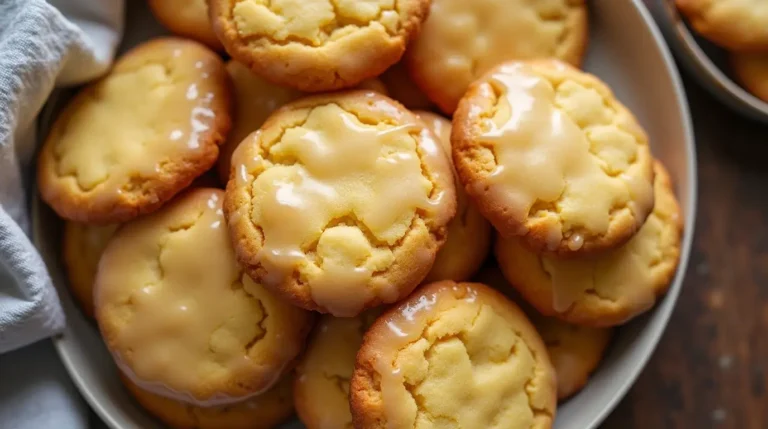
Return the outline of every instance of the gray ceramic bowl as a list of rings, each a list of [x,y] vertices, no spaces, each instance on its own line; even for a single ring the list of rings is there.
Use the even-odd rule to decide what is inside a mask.
[[[768,103],[757,98],[744,89],[731,78],[727,51],[699,36],[689,28],[675,7],[674,0],[644,0],[658,24],[663,34],[677,57],[686,69],[690,73],[710,92],[726,105],[738,112],[753,119],[768,123]]]
[[[615,91],[618,98],[633,110],[650,136],[654,153],[671,171],[686,219],[682,254],[679,269],[668,294],[653,310],[620,329],[604,361],[585,389],[558,409],[555,429],[583,429],[596,427],[615,406],[633,383],[656,347],[672,312],[681,287],[693,236],[696,200],[696,159],[688,109],[678,73],[660,34],[649,14],[640,1],[595,0],[591,2],[591,39],[585,68],[605,80]],[[68,318],[67,329],[54,341],[60,356],[82,394],[107,425],[113,429],[160,428],[159,424],[136,404],[122,387],[115,367],[99,336],[96,326],[82,315],[73,302],[66,288],[60,260],[61,221],[35,197],[33,201],[34,240],[48,265],[65,307]],[[150,19],[143,2],[129,2],[125,48],[163,31]],[[46,135],[46,127],[61,105],[54,97],[43,114],[41,136]],[[303,427],[294,420],[284,425],[283,429]]]

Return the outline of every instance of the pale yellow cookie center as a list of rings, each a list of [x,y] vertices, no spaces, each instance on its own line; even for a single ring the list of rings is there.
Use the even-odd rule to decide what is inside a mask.
[[[98,300],[108,306],[109,315],[117,318],[116,342],[119,346],[118,362],[127,363],[126,372],[138,385],[151,390],[155,383],[162,386],[164,394],[175,391],[181,400],[212,404],[229,398],[198,397],[193,393],[201,386],[218,383],[251,364],[250,349],[266,335],[265,319],[270,317],[261,296],[264,292],[244,274],[236,262],[227,231],[221,204],[222,193],[216,192],[206,202],[202,198],[193,210],[177,211],[136,236],[124,241],[122,255],[132,255],[121,260],[122,266],[113,266],[101,280],[108,286]]]
[[[393,125],[382,122],[370,123],[333,103],[312,108],[301,125],[285,129],[279,140],[270,146],[262,158],[246,161],[236,173],[247,184],[249,174],[264,169],[250,184],[252,199],[251,221],[263,230],[264,242],[258,256],[267,272],[266,282],[282,283],[294,270],[298,271],[300,280],[309,286],[313,300],[336,315],[354,315],[375,295],[393,299],[398,295],[397,288],[372,290],[369,285],[374,276],[387,270],[394,263],[393,250],[409,231],[420,213],[439,203],[440,196],[431,197],[435,185],[423,174],[418,144],[423,130],[417,124]]]
[[[495,108],[482,121],[483,132],[479,137],[480,144],[491,149],[495,157],[495,167],[487,179],[491,186],[489,191],[521,227],[518,235],[525,235],[528,220],[542,217],[554,219],[560,228],[549,228],[548,247],[555,248],[565,239],[573,250],[578,250],[586,239],[608,233],[612,218],[618,210],[629,210],[634,214],[637,201],[652,201],[652,187],[649,177],[636,173],[628,175],[630,167],[639,161],[639,153],[646,140],[636,124],[627,120],[627,115],[620,113],[587,79],[575,80],[567,77],[564,69],[557,69],[547,75],[527,64],[517,63],[504,67],[489,77],[488,84],[481,87],[481,96],[496,100]]]
[[[542,427],[549,415],[543,404],[539,383],[546,370],[540,364],[537,357],[510,321],[471,289],[464,289],[462,285],[453,287],[456,291],[425,296],[415,305],[407,306],[399,317],[391,317],[386,324],[392,332],[391,339],[387,339],[373,363],[373,369],[379,374],[382,404],[387,428],[484,427],[523,428]]]
[[[220,91],[204,69],[211,66],[202,60],[196,61],[193,54],[180,49],[167,49],[168,59],[141,62],[132,57],[132,66],[117,65],[115,70],[87,93],[63,124],[54,129],[58,138],[53,149],[59,176],[71,176],[80,190],[84,192],[92,191],[102,183],[112,183],[118,188],[117,192],[134,190],[141,187],[144,179],[160,174],[167,164],[172,163],[183,153],[198,150],[207,142],[201,141],[201,136],[210,130],[218,119],[211,107],[215,96],[219,97]]]
[[[372,26],[382,27],[388,34],[394,34],[399,28],[399,15],[394,0],[239,0],[234,3],[232,14],[238,33],[244,37],[257,37],[266,38],[278,43],[296,42],[316,47],[349,34],[357,28]]]

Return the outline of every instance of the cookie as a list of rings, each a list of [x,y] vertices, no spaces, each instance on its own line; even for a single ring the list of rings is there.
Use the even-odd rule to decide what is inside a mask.
[[[430,110],[433,105],[429,99],[416,85],[412,80],[403,61],[401,61],[391,67],[380,76],[390,96],[401,103],[406,107],[413,110]]]
[[[455,213],[455,192],[449,160],[426,124],[393,100],[371,91],[353,91],[314,96],[288,104],[273,114],[261,128],[243,141],[233,155],[233,177],[228,183],[224,208],[238,259],[250,276],[297,306],[343,317],[355,316],[367,308],[396,301],[410,293],[426,276],[445,237],[448,223]]]
[[[227,232],[221,205],[224,191],[202,187],[183,194],[157,212],[125,224],[116,234],[103,252],[96,279],[95,294],[96,316],[104,340],[123,373],[141,388],[164,397],[203,407],[224,405],[244,400],[268,390],[300,353],[311,324],[311,315],[278,299],[248,277],[237,264]]]
[[[118,59],[109,75],[82,90],[65,108],[55,122],[42,148],[38,161],[37,177],[42,198],[63,218],[84,223],[119,223],[156,210],[214,165],[219,153],[219,147],[230,127],[230,84],[223,64],[216,54],[196,42],[171,37],[145,42]]]
[[[731,52],[731,67],[735,78],[745,89],[761,100],[768,102],[768,53],[749,53]]]
[[[362,343],[364,333],[380,312],[376,308],[353,318],[337,318],[326,314],[318,321],[305,353],[297,366],[294,387],[294,401],[297,413],[300,419],[308,429],[352,428],[352,420],[349,404],[349,381],[353,372],[356,355]]]
[[[379,75],[401,58],[409,41],[414,37],[429,9],[430,0],[371,0],[367,1],[309,0],[300,1],[280,0],[271,1],[209,0],[210,14],[214,29],[230,55],[272,82],[306,91],[326,91],[354,87],[364,80]]]
[[[458,283],[447,281],[426,285],[378,318],[364,336],[363,344],[357,358],[351,384],[350,400],[354,427],[360,429],[393,427],[520,428],[551,428],[555,416],[556,398],[555,374],[541,338],[519,307],[495,290],[478,283]]]
[[[588,35],[587,9],[584,0],[529,1],[525,0],[433,0],[428,18],[423,25],[419,36],[408,49],[406,61],[413,79],[422,90],[444,113],[451,115],[470,84],[494,67],[505,61],[553,57],[578,67],[586,50]]]
[[[113,236],[119,225],[115,224],[101,225],[84,224],[69,221],[65,223],[62,241],[62,256],[70,290],[84,313],[89,317],[93,317],[93,287],[100,257],[109,240]]]
[[[730,50],[741,51],[768,51],[768,3],[761,0],[675,0],[678,9],[686,18],[695,31],[712,42]]]
[[[598,252],[617,247],[629,240],[643,224],[653,208],[653,163],[646,135],[632,114],[614,96],[610,89],[596,77],[554,60],[543,60],[534,62],[511,62],[498,66],[471,86],[454,116],[452,137],[453,157],[459,177],[469,196],[503,237],[519,237],[532,250],[565,256]]]
[[[655,165],[656,174],[655,189],[656,204],[653,212],[635,237],[625,245],[617,249],[601,254],[565,260],[536,254],[525,247],[519,238],[498,239],[495,248],[497,260],[506,278],[528,302],[544,315],[556,317],[571,323],[599,327],[619,325],[650,309],[666,291],[673,278],[679,261],[682,230],[681,213],[673,192],[671,181],[663,166],[658,161]]]
[[[233,84],[235,104],[233,119],[233,127],[221,149],[221,154],[217,164],[219,175],[224,184],[228,181],[230,174],[230,164],[232,154],[239,143],[251,133],[259,128],[274,110],[289,102],[301,97],[303,93],[294,89],[274,84],[252,73],[247,67],[236,61],[231,60],[225,65]]]
[[[469,202],[463,190],[457,186],[456,194],[457,198],[456,216],[452,219],[448,226],[448,238],[438,253],[432,268],[423,282],[428,283],[441,280],[465,281],[469,279],[482,265],[490,249],[491,227],[487,220],[483,217],[474,205]],[[443,117],[433,113],[422,111],[415,112],[429,127],[437,137],[444,150],[450,154],[451,150],[450,136],[451,132],[451,122]]]
[[[244,401],[228,405],[209,407],[194,406],[183,402],[157,395],[141,388],[123,375],[121,379],[125,387],[143,408],[172,429],[271,429],[288,418],[293,413],[293,407],[291,393],[291,377],[286,377],[264,393]]]
[[[157,20],[166,28],[177,35],[192,39],[202,43],[217,51],[223,51],[223,46],[215,34],[208,18],[208,9],[206,0],[148,0],[149,7]]]

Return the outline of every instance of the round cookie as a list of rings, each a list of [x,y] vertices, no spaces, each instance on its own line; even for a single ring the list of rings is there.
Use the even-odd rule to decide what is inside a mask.
[[[233,155],[233,178],[228,184],[224,206],[238,259],[250,276],[300,307],[344,317],[355,316],[365,309],[399,300],[411,292],[426,276],[445,237],[448,223],[454,215],[456,202],[450,162],[426,124],[393,100],[371,91],[353,91],[314,96],[288,104],[273,114],[261,128],[243,141]]]
[[[478,283],[458,283],[447,281],[426,285],[378,318],[365,335],[356,363],[351,383],[350,402],[355,429],[395,427],[446,427],[552,428],[556,404],[555,375],[542,340],[519,307],[495,290]]]
[[[695,31],[712,42],[730,50],[739,51],[768,51],[768,3],[762,0],[675,0],[678,9],[687,19]]]
[[[326,91],[353,87],[365,80],[379,75],[401,58],[409,42],[418,30],[429,9],[430,0],[370,0],[366,1],[342,0],[274,0],[270,2],[235,0],[209,0],[210,14],[214,29],[232,57],[249,66],[252,70],[273,82],[305,91]]]
[[[635,234],[653,208],[653,163],[647,136],[634,117],[599,79],[556,60],[542,60],[533,62],[511,62],[500,65],[471,86],[454,116],[452,138],[453,157],[458,174],[469,196],[501,235],[508,238],[521,237],[524,244],[535,251],[552,253],[562,256],[600,252],[620,246]]]
[[[162,25],[175,34],[195,40],[204,44],[215,50],[220,51],[224,49],[217,37],[210,23],[208,16],[208,9],[206,0],[148,0],[149,6],[154,16]]]
[[[401,103],[406,107],[412,110],[428,110],[432,108],[433,104],[411,79],[405,64],[401,61],[391,67],[380,76],[390,96]]]
[[[317,324],[302,359],[297,366],[294,387],[294,402],[298,416],[307,429],[323,429],[352,428],[352,420],[349,404],[349,381],[353,372],[356,355],[362,343],[365,331],[373,322],[379,313],[378,309],[373,309],[353,318],[338,318],[325,314]]]
[[[469,200],[463,190],[458,185],[456,190],[457,202],[456,216],[449,222],[447,240],[439,251],[432,268],[423,283],[427,283],[442,280],[464,281],[469,279],[482,265],[490,249],[491,235],[491,226]],[[433,113],[421,111],[416,111],[417,116],[425,122],[437,137],[442,146],[447,153],[451,152],[450,136],[451,132],[451,122],[443,117]]]
[[[215,164],[221,144],[230,128],[230,84],[223,64],[216,54],[196,42],[172,38],[161,38],[144,43],[121,57],[107,76],[82,90],[62,112],[52,127],[39,155],[37,177],[42,198],[63,218],[85,223],[119,223],[156,210]]]
[[[761,100],[768,102],[768,53],[749,53],[731,52],[731,67],[736,80],[748,91]]]
[[[535,254],[523,246],[519,238],[498,239],[495,248],[497,260],[508,281],[519,291],[522,296],[542,314],[559,318],[570,323],[600,327],[619,325],[650,309],[659,297],[665,293],[674,276],[679,259],[682,230],[681,213],[673,192],[669,175],[658,161],[655,165],[656,174],[655,187],[656,204],[654,210],[638,233],[624,246],[602,254],[565,260]]]
[[[433,0],[429,16],[423,25],[419,36],[408,49],[406,59],[412,78],[422,90],[444,113],[451,115],[470,84],[492,68],[505,61],[550,57],[556,58],[578,66],[586,50],[588,35],[587,9],[584,0],[531,1],[527,0]]]
[[[70,290],[85,314],[89,317],[94,317],[93,288],[99,261],[102,253],[107,244],[119,226],[118,224],[99,225],[85,224],[68,221],[65,223],[62,241],[62,255]]]
[[[209,407],[201,407],[190,405],[186,403],[154,394],[141,388],[123,375],[121,379],[125,387],[142,407],[171,428],[178,429],[271,429],[287,419],[293,413],[293,407],[291,390],[292,377],[285,377],[274,386],[262,394],[238,403]]]
[[[126,224],[119,230],[104,250],[96,279],[95,293],[96,315],[103,338],[123,373],[141,388],[161,396],[203,407],[230,404],[262,393],[274,385],[303,349],[303,343],[311,326],[311,314],[279,300],[245,274],[237,263],[228,235],[221,205],[224,191],[201,187],[183,194],[157,212]]]

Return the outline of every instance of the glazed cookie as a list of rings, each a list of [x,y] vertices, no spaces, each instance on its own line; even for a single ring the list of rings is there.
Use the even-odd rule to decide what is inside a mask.
[[[215,30],[232,57],[247,65],[255,72],[275,83],[293,87],[305,91],[324,91],[354,87],[364,80],[379,75],[401,58],[409,41],[417,32],[428,11],[430,0],[372,0],[362,1],[340,0],[210,0],[210,14]]]
[[[557,376],[557,392],[558,400],[562,401],[572,396],[585,386],[590,376],[599,365],[608,346],[613,333],[613,328],[597,328],[570,324],[553,317],[545,317],[524,302],[509,284],[497,266],[485,267],[477,276],[477,280],[485,283],[506,294],[510,294],[512,299],[519,304],[543,339]]]
[[[354,368],[355,358],[362,342],[364,333],[380,312],[374,308],[355,318],[338,318],[328,315],[323,316],[318,323],[303,358],[297,366],[294,387],[294,400],[297,413],[307,429],[352,429],[352,420],[349,404],[349,384]]]
[[[406,107],[410,109],[423,110],[428,110],[432,108],[432,103],[427,97],[412,80],[409,75],[405,64],[401,61],[390,68],[384,73],[380,77],[387,89],[390,96],[401,103]]]
[[[719,45],[730,50],[741,51],[768,51],[768,3],[762,0],[676,0],[677,7],[688,20],[692,27],[702,36]]]
[[[221,205],[224,191],[202,187],[183,194],[159,211],[126,224],[117,232],[103,253],[96,279],[95,295],[96,315],[104,340],[124,374],[140,387],[158,395],[202,407],[230,404],[262,393],[271,387],[301,351],[311,323],[311,315],[276,298],[248,277],[237,264],[227,233]]]
[[[109,75],[81,91],[63,111],[54,124],[39,155],[37,175],[42,198],[63,218],[86,223],[119,223],[156,210],[214,165],[221,145],[230,127],[230,84],[223,64],[217,55],[198,43],[181,39],[165,38],[147,42],[133,49],[118,60]]]
[[[415,82],[444,113],[451,115],[470,84],[489,70],[502,62],[547,57],[553,57],[578,66],[586,50],[588,27],[585,0],[530,1],[526,0],[433,0],[428,20],[424,24],[419,36],[409,48],[406,57],[406,63]]]
[[[224,49],[217,37],[210,23],[208,16],[208,9],[206,0],[148,0],[149,6],[157,20],[170,31],[181,36],[195,40],[205,44],[211,48],[220,51]]]
[[[642,225],[653,208],[653,164],[646,134],[632,115],[599,79],[555,60],[544,60],[533,62],[511,62],[498,66],[471,86],[454,116],[452,137],[453,157],[458,174],[468,194],[501,235],[508,238],[521,237],[523,243],[533,250],[553,253],[563,256],[603,251],[617,247],[630,239]]]
[[[371,91],[353,91],[309,97],[284,106],[269,118],[262,128],[243,141],[233,155],[233,178],[229,181],[224,206],[238,259],[250,276],[298,306],[343,317],[355,316],[367,308],[396,301],[410,293],[426,276],[445,237],[448,222],[454,217],[456,201],[449,160],[426,124],[393,100]]]
[[[93,317],[93,287],[100,257],[109,240],[113,236],[119,225],[92,225],[69,221],[65,223],[62,241],[62,254],[68,280],[68,284],[72,293],[83,311],[88,317]]]
[[[674,195],[670,178],[662,165],[657,162],[655,166],[656,173],[655,188],[656,205],[653,212],[635,237],[624,246],[602,254],[566,260],[537,255],[524,247],[519,238],[497,239],[495,251],[499,264],[506,277],[528,302],[544,315],[557,317],[568,322],[596,327],[619,325],[651,308],[657,299],[665,293],[675,273],[679,259],[682,230],[682,221],[679,207]]]
[[[285,377],[273,387],[264,393],[244,401],[233,404],[209,407],[199,407],[183,402],[157,395],[141,388],[126,377],[122,376],[122,382],[130,393],[142,407],[172,429],[271,429],[288,418],[293,412],[291,388],[291,377]]]
[[[768,53],[745,53],[731,52],[731,63],[734,75],[741,85],[751,93],[763,101],[768,102]]]
[[[457,201],[457,208],[456,215],[448,225],[448,238],[438,253],[432,269],[423,282],[427,283],[442,280],[466,281],[480,268],[490,249],[491,227],[488,222],[468,200],[463,190],[458,186],[456,191]],[[451,130],[451,121],[431,112],[417,111],[416,113],[432,130],[447,153],[451,152],[450,134]]]
[[[356,363],[351,383],[350,401],[354,425],[356,429],[417,427],[496,428],[552,428],[556,404],[555,375],[542,340],[520,308],[495,290],[478,283],[457,283],[446,281],[426,285],[378,318],[365,335]]]

